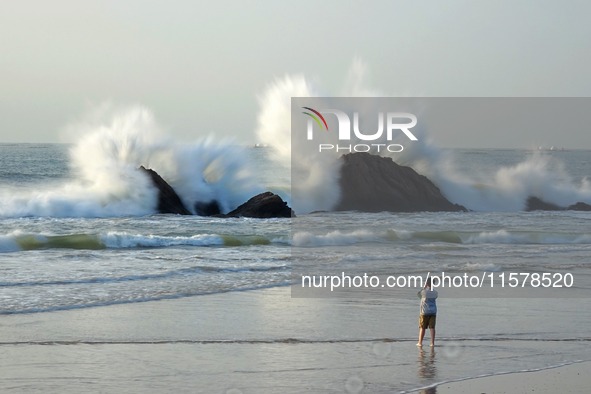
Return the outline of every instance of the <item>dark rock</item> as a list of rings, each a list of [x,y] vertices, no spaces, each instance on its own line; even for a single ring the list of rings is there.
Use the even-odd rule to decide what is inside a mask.
[[[555,204],[546,202],[535,196],[530,196],[527,200],[525,210],[528,211],[534,211],[538,210],[547,211],[557,211],[565,209]]]
[[[468,211],[465,207],[452,203],[443,196],[438,188],[427,178],[419,174],[411,168],[398,165],[390,157],[383,157],[366,153],[353,153],[342,156],[343,163],[340,180],[341,192],[341,200],[335,210],[356,210],[368,212],[379,212],[383,211],[398,212],[444,211]]]
[[[197,215],[204,216],[212,216],[222,214],[220,209],[219,204],[216,200],[212,200],[209,202],[196,202],[194,206],[195,211]]]
[[[226,217],[240,217],[263,218],[267,218],[290,217],[295,216],[291,208],[276,194],[269,192],[264,192],[253,197],[246,202],[227,214]]]
[[[565,209],[568,209],[566,210],[585,211],[591,211],[591,205],[588,204],[583,202],[578,202],[575,204],[571,205]]]
[[[174,190],[159,174],[152,170],[141,166],[139,169],[147,174],[158,191],[158,204],[157,209],[159,213],[168,213],[184,215],[191,215],[192,213],[186,209],[179,196]]]
[[[537,197],[531,196],[526,200],[526,211],[534,211],[538,210],[549,211],[572,210],[577,211],[591,211],[591,205],[583,202],[578,202],[567,207],[561,207],[555,204],[544,201]]]
[[[295,215],[289,206],[279,196],[269,192],[265,192],[251,198],[248,201],[226,215],[221,214],[219,203],[215,200],[207,202],[197,202],[194,207],[197,214],[202,216],[233,217],[269,218],[278,217],[291,217]],[[152,170],[141,166],[139,170],[145,172],[150,178],[153,184],[158,189],[158,205],[157,209],[159,213],[168,213],[186,215],[192,214],[184,205],[178,195],[174,190],[159,174]]]

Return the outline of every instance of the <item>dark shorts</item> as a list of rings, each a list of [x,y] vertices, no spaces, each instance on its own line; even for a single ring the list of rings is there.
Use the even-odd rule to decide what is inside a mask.
[[[424,328],[422,329],[431,328],[435,328],[436,322],[436,315],[420,315],[419,322],[419,328]]]

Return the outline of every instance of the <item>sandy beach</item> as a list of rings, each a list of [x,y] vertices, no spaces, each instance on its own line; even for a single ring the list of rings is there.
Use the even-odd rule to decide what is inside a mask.
[[[6,315],[1,318],[0,390],[4,392],[101,392],[154,393],[166,392],[231,393],[292,393],[307,392],[330,393],[361,393],[412,392],[436,383],[524,368],[541,368],[560,363],[566,357],[581,357],[588,352],[588,343],[577,341],[532,341],[527,338],[500,340],[461,339],[450,335],[454,330],[462,334],[462,327],[470,328],[469,319],[461,320],[461,313],[450,313],[439,321],[441,337],[436,348],[416,349],[416,300],[411,297],[390,302],[383,300],[291,299],[289,286],[255,291],[237,292],[160,301],[34,314]],[[488,387],[488,380],[503,382],[509,379],[531,384],[530,374],[516,374],[441,385],[426,392],[453,392],[483,382],[481,387]],[[569,376],[584,383],[583,374],[577,377],[569,372]],[[577,364],[564,371],[583,368],[584,364]],[[538,354],[547,354],[539,363],[535,361]],[[564,369],[555,369],[548,373],[558,373]]]

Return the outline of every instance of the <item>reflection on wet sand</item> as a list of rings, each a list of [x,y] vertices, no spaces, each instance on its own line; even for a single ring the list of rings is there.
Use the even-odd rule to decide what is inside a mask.
[[[433,383],[437,376],[436,353],[434,347],[430,347],[428,351],[424,350],[420,346],[418,354],[418,368],[417,373],[419,378],[424,381],[428,384]],[[421,390],[421,394],[437,394],[437,387],[430,387],[425,389]]]

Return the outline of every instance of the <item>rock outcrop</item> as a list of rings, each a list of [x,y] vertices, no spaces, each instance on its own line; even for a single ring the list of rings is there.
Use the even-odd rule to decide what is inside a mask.
[[[207,202],[197,202],[194,207],[196,214],[202,216],[231,217],[273,218],[291,217],[295,215],[290,207],[277,195],[270,192],[266,192],[257,195],[227,214],[221,214],[220,207],[218,201],[214,200]],[[158,204],[157,209],[158,213],[169,214],[192,215],[192,213],[185,207],[180,198],[173,188],[155,171],[141,166],[139,170],[145,172],[150,178],[154,186],[158,191]]]
[[[343,163],[340,176],[341,199],[335,209],[336,211],[353,210],[368,212],[377,212],[388,211],[392,212],[449,211],[468,211],[465,207],[451,202],[444,197],[439,189],[426,177],[417,173],[412,168],[398,165],[390,158],[363,153],[353,153],[342,156]],[[219,203],[215,200],[194,203],[195,214],[202,216],[268,218],[286,218],[295,216],[294,212],[281,197],[271,192],[264,192],[251,198],[246,202],[227,214],[222,214]],[[147,174],[158,192],[158,201],[157,212],[165,214],[192,215],[173,188],[155,171],[142,166],[138,169]],[[530,196],[525,203],[525,211],[560,211],[564,210],[591,211],[591,205],[584,202],[578,202],[567,207],[563,207],[543,200],[535,196]]]
[[[545,211],[555,211],[564,209],[555,204],[549,203],[540,199],[540,198],[534,196],[530,196],[526,202],[526,211],[536,211],[540,210]]]
[[[218,201],[212,200],[208,202],[196,202],[194,206],[196,214],[200,216],[212,216],[221,214],[221,210]]]
[[[573,204],[566,208],[567,210],[584,211],[591,211],[591,205],[583,202],[578,202],[575,204]]]
[[[152,170],[141,166],[139,169],[147,174],[158,191],[158,204],[157,209],[159,213],[170,214],[191,215],[192,213],[185,207],[177,193],[174,190],[159,174]]]
[[[246,202],[224,216],[229,217],[240,217],[263,218],[285,218],[295,216],[292,210],[282,198],[271,192],[264,192],[253,197]]]
[[[525,211],[540,211],[538,210],[546,211],[559,211],[563,210],[586,211],[591,211],[591,205],[583,202],[578,202],[567,207],[561,207],[555,204],[546,202],[539,198],[534,196],[530,196],[526,202]]]
[[[465,207],[453,203],[446,199],[438,188],[427,178],[419,174],[410,167],[400,166],[388,157],[383,157],[366,153],[353,153],[345,155],[341,158],[344,162],[341,169],[340,185],[341,189],[341,199],[335,210],[356,210],[368,212],[379,212],[383,211],[398,212],[444,211],[468,211]]]

